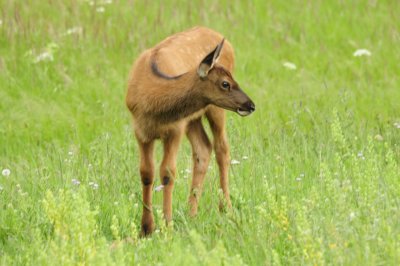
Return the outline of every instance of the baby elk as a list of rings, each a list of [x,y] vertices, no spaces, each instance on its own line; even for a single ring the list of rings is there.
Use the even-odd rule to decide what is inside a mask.
[[[176,164],[178,149],[184,133],[191,143],[193,162],[193,176],[189,198],[190,216],[196,216],[203,183],[213,147],[219,169],[220,185],[224,196],[220,206],[231,208],[228,184],[229,150],[225,127],[225,110],[229,110],[237,113],[242,116],[246,116],[255,111],[255,106],[252,100],[242,91],[239,85],[232,76],[234,65],[234,53],[231,44],[219,33],[205,27],[197,27],[170,36],[152,48],[145,51],[140,55],[134,64],[129,77],[126,104],[132,115],[135,135],[137,140],[140,153],[140,171],[143,193],[143,211],[141,225],[141,234],[145,236],[151,234],[155,228],[152,210],[152,191],[155,177],[153,154],[155,139],[162,139],[164,153],[160,168],[160,176],[163,187],[163,215],[167,224],[172,221],[172,195],[176,173]],[[210,141],[202,124],[203,115],[208,120],[213,136],[213,145]]]

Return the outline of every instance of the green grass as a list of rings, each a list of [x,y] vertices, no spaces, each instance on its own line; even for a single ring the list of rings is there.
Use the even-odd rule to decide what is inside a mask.
[[[398,21],[399,1],[193,1],[189,4],[179,1],[113,1],[110,5],[100,0],[93,6],[87,1],[20,1],[2,0],[0,6],[0,169],[11,169],[9,177],[0,175],[0,265],[132,265],[240,265],[400,265],[400,80],[400,25]],[[242,118],[232,113],[228,114],[228,128],[232,158],[242,163],[232,166],[230,174],[233,211],[225,214],[218,211],[218,170],[214,159],[208,173],[198,215],[195,219],[189,219],[187,201],[190,179],[185,169],[191,169],[191,153],[186,139],[181,146],[174,197],[174,227],[164,228],[161,218],[162,193],[154,192],[154,209],[158,231],[149,239],[138,239],[141,210],[141,186],[138,174],[138,151],[131,129],[130,115],[124,104],[127,76],[133,61],[140,52],[173,33],[196,25],[204,25],[222,32],[234,44],[236,55],[236,79],[255,102],[258,110],[250,117]],[[354,57],[353,53],[362,47],[372,52],[371,56]],[[54,60],[34,62],[40,54],[47,51]],[[285,61],[294,63],[298,69],[291,70],[282,66]],[[79,26],[78,32],[66,35],[67,30]],[[161,156],[161,148],[157,146],[157,161]],[[79,186],[72,184],[73,178],[81,181]],[[95,12],[102,5],[105,12]],[[98,190],[89,182],[98,183]]]

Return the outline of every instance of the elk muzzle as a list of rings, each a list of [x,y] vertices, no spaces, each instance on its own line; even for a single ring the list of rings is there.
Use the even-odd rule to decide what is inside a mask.
[[[241,107],[237,108],[236,112],[240,115],[242,116],[246,116],[251,114],[251,113],[255,111],[255,104],[250,100],[241,105]]]

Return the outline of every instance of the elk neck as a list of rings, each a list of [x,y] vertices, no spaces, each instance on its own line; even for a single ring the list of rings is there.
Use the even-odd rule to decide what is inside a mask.
[[[163,123],[168,123],[180,120],[204,108],[209,104],[207,100],[203,95],[202,81],[199,78],[196,71],[190,71],[173,80],[164,80],[169,85],[164,87],[163,93],[159,94],[157,98],[154,102],[156,108],[152,108],[152,116]]]

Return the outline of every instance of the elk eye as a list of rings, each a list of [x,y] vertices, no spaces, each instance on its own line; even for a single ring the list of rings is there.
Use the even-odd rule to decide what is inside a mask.
[[[228,82],[224,81],[223,81],[221,85],[223,89],[228,90],[230,90],[230,84]]]

